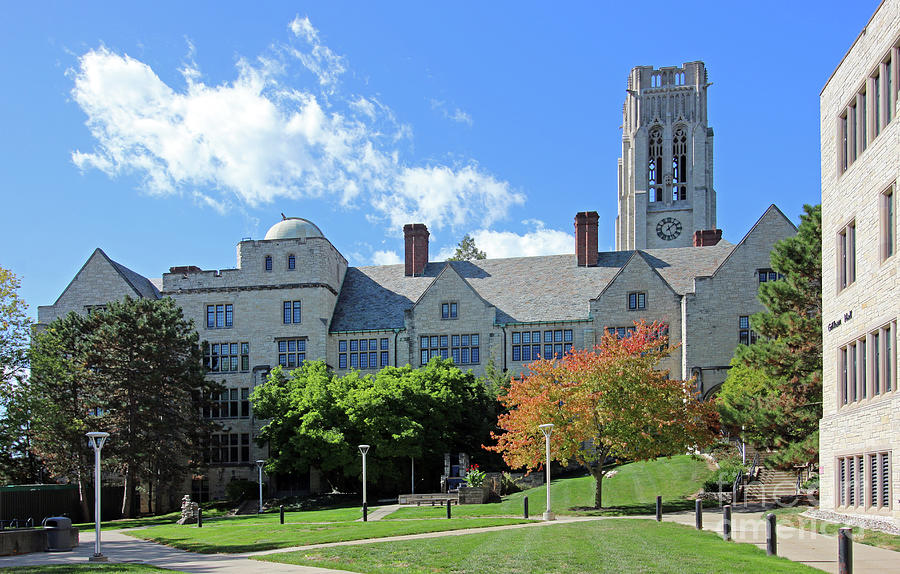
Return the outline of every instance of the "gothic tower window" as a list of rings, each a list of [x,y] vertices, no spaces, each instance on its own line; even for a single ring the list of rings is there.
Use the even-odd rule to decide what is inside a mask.
[[[663,148],[663,143],[662,130],[657,127],[650,132],[649,141],[649,157],[648,166],[649,188],[649,202],[663,201],[663,193],[661,171],[663,164],[662,156]]]
[[[673,139],[673,154],[672,158],[673,178],[673,201],[687,200],[687,173],[686,169],[687,163],[687,136],[684,127],[677,127]]]

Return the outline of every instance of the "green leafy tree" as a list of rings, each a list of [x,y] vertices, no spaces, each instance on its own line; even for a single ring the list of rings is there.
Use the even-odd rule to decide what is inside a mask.
[[[368,478],[386,490],[398,487],[411,458],[417,459],[417,474],[441,469],[443,453],[461,450],[474,452],[487,437],[492,419],[493,400],[484,389],[483,384],[470,373],[463,373],[449,360],[434,359],[419,370],[408,366],[383,368],[377,374],[362,376],[355,370],[341,377],[333,376],[322,361],[309,361],[287,375],[277,366],[265,384],[255,389],[251,397],[256,415],[270,420],[261,430],[260,439],[268,441],[271,454],[269,468],[276,472],[306,472],[312,467],[319,469],[332,487],[341,488],[358,483],[361,470],[357,444],[370,444]]]
[[[772,448],[778,452],[766,461],[781,468],[816,462],[818,458],[818,422],[822,415],[822,325],[821,206],[806,206],[796,236],[778,242],[771,254],[772,269],[783,275],[783,280],[764,283],[760,286],[759,298],[767,310],[751,316],[751,326],[761,336],[757,342],[748,346],[739,346],[720,395],[720,413],[725,424],[744,429],[746,439],[760,446]]]
[[[131,517],[137,482],[141,480],[149,492],[159,492],[183,480],[188,470],[201,459],[200,440],[210,429],[210,424],[199,417],[201,401],[219,387],[204,377],[201,349],[192,323],[184,319],[180,308],[169,298],[157,300],[125,298],[85,317],[73,314],[52,323],[40,337],[32,355],[32,377],[39,406],[31,432],[49,469],[56,475],[81,477],[83,470],[82,454],[88,455],[84,433],[88,430],[104,430],[112,434],[104,451],[106,461],[125,478],[122,514]]]
[[[26,313],[27,305],[18,295],[20,281],[11,271],[0,267],[0,481],[18,483],[39,482],[41,475],[40,464],[30,448],[27,432],[30,424],[29,392],[27,382],[27,353],[31,323]]]
[[[455,252],[452,257],[448,258],[448,261],[460,261],[481,260],[486,259],[486,253],[478,248],[475,243],[475,240],[467,233],[461,240],[458,245]]]

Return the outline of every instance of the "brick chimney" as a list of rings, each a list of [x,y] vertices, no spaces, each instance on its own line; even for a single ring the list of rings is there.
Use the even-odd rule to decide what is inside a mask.
[[[693,239],[693,247],[714,246],[721,240],[722,234],[722,229],[711,229],[709,230],[699,230],[694,232]]]
[[[428,261],[428,253],[429,233],[425,224],[418,223],[404,225],[405,249],[405,276],[411,276],[422,275],[425,267]]]
[[[598,224],[599,214],[595,211],[577,213],[575,217],[576,257],[578,266],[596,266],[598,262]]]

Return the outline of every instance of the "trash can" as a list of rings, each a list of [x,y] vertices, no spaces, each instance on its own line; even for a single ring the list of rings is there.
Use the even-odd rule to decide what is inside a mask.
[[[48,551],[71,551],[74,545],[72,523],[70,518],[66,517],[51,517],[45,519],[44,525],[47,536],[47,547]]]

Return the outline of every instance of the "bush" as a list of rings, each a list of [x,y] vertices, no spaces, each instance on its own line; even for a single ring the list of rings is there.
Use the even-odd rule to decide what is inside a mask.
[[[502,472],[500,483],[500,495],[502,496],[513,493],[519,492],[523,490],[519,483],[515,481],[509,472]]]
[[[730,491],[739,471],[743,470],[746,475],[748,469],[739,462],[735,460],[724,460],[719,462],[719,467],[708,479],[704,481],[704,492],[715,492]]]
[[[819,474],[814,474],[804,482],[801,485],[803,489],[812,490],[819,490]]]
[[[254,499],[258,497],[259,487],[257,482],[244,479],[234,479],[227,484],[225,489],[227,499],[234,502],[240,502],[249,499]],[[264,497],[267,485],[263,485]]]

